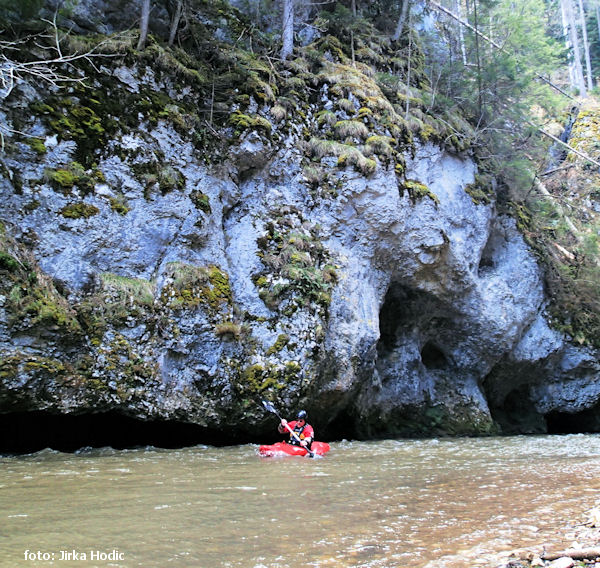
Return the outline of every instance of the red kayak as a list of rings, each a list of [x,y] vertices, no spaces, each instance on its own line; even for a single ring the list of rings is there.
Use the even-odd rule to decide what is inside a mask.
[[[304,456],[308,454],[307,450],[303,447],[290,444],[283,442],[279,442],[271,445],[261,445],[259,448],[259,455],[266,457],[271,457],[291,455],[294,456]],[[312,443],[311,450],[313,454],[321,456],[328,452],[330,449],[330,445],[326,443],[316,441]]]

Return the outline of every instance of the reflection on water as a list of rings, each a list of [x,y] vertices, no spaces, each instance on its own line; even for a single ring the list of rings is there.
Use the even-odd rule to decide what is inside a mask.
[[[490,554],[548,540],[567,517],[580,515],[600,494],[600,436],[591,435],[334,443],[326,458],[259,458],[253,445],[226,448],[198,447],[176,450],[143,449],[124,451],[104,449],[65,454],[46,450],[30,456],[0,458],[0,566],[136,566],[265,567],[332,566],[462,568]]]

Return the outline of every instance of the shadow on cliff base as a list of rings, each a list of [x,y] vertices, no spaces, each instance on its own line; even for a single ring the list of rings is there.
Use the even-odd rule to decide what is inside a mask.
[[[47,448],[71,453],[85,447],[111,447],[118,449],[152,446],[162,448],[178,448],[204,444],[220,446],[250,443],[270,443],[269,440],[231,434],[204,428],[197,425],[174,421],[142,421],[113,412],[107,413],[75,415],[57,415],[42,411],[5,414],[0,414],[0,454],[23,454],[35,452]],[[518,425],[512,424],[512,428],[505,422],[504,434],[541,434],[600,433],[600,406],[574,414],[555,412],[542,417],[537,415],[537,428],[522,422]],[[350,415],[343,414],[328,427],[323,439],[350,439],[357,438]],[[540,418],[545,421],[544,428],[539,422]],[[378,438],[387,437],[381,434]]]
[[[600,405],[596,405],[594,408],[588,409],[578,413],[573,413],[553,412],[546,415],[547,429],[548,434],[564,434],[587,433],[596,433],[600,432]]]
[[[68,452],[72,452],[84,447],[104,447],[108,446],[118,449],[151,446],[163,448],[177,448],[205,444],[218,446],[258,441],[204,428],[194,424],[172,421],[141,421],[115,412],[95,414],[69,415],[58,415],[41,411],[20,413],[0,414],[0,454],[21,454],[34,452],[47,448]]]
[[[600,404],[580,412],[571,413],[555,411],[543,414],[536,411],[534,401],[530,400],[528,385],[523,385],[510,392],[500,404],[489,403],[490,412],[494,421],[499,427],[502,435],[537,434],[561,434],[600,433]]]

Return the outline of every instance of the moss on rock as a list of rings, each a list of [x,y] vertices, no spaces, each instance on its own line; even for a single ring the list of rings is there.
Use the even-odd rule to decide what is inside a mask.
[[[60,210],[61,216],[72,219],[78,219],[82,218],[86,219],[93,216],[99,214],[100,210],[96,206],[82,202],[78,202],[67,205]]]
[[[304,221],[299,211],[285,207],[278,211],[273,211],[264,236],[258,239],[259,253],[266,271],[253,275],[253,280],[259,291],[259,296],[270,309],[282,309],[289,315],[299,308],[317,310],[326,316],[331,297],[331,293],[336,282],[336,272],[330,261],[329,254],[321,242],[317,228]]]

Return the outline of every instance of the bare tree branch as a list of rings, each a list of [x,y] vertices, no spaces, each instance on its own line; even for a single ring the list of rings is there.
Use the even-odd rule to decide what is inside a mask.
[[[53,21],[45,20],[51,27],[51,34],[41,34],[36,37],[52,38],[52,45],[45,47],[39,46],[48,51],[54,51],[56,55],[48,59],[39,59],[31,61],[18,61],[8,56],[7,52],[19,50],[19,45],[33,39],[30,37],[20,41],[0,41],[0,100],[6,99],[10,94],[18,81],[28,76],[43,80],[54,86],[59,86],[66,83],[82,83],[86,77],[76,77],[60,71],[58,67],[67,66],[81,60],[91,63],[92,58],[99,57],[111,57],[116,55],[97,51],[111,39],[104,40],[86,52],[77,52],[70,54],[63,53],[60,42],[69,34],[65,34],[62,39],[55,18]]]

